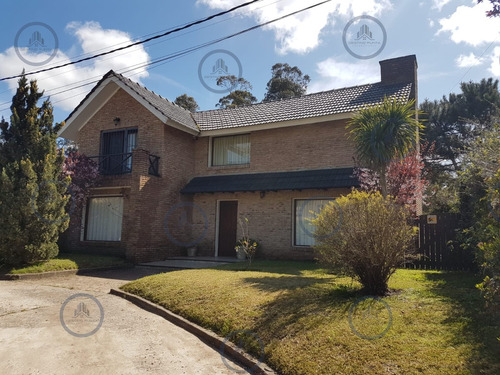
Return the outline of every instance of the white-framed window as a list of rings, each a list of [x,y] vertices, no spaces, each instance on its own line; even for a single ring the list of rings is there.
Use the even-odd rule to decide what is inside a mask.
[[[211,165],[215,166],[233,165],[250,164],[250,137],[248,133],[244,135],[218,137],[212,138],[212,148]]]
[[[319,199],[294,199],[294,246],[311,246],[315,245],[315,241],[314,237],[315,227],[311,222],[330,201],[334,200],[334,198],[323,198]]]
[[[93,197],[89,198],[86,214],[85,240],[92,241],[121,241],[122,224],[123,216],[123,197]]]

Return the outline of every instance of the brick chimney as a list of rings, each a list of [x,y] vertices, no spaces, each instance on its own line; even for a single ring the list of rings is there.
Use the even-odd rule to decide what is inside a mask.
[[[418,90],[417,71],[418,67],[416,57],[416,55],[409,55],[407,56],[384,60],[379,62],[381,69],[381,83],[385,85],[400,83],[413,83],[412,92],[409,98],[414,99],[418,102],[418,95],[417,97]]]
[[[406,56],[384,60],[379,62],[381,69],[381,83],[384,85],[388,85],[402,83],[412,83],[412,88],[410,94],[409,99],[415,99],[415,109],[418,110],[418,90],[417,71],[418,67],[415,54]],[[423,202],[421,194],[417,199],[417,208],[416,206],[417,215],[421,215]],[[416,137],[417,147],[419,149],[419,135],[417,131]],[[418,111],[415,116],[418,121]]]

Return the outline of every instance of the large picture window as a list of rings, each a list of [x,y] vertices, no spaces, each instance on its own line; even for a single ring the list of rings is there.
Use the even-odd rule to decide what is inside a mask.
[[[294,209],[295,213],[294,238],[294,246],[311,246],[315,245],[315,241],[314,237],[315,227],[310,220],[315,218],[320,212],[332,199],[296,199]]]
[[[87,211],[86,228],[86,234],[85,239],[91,241],[121,241],[122,224],[123,214],[123,197],[94,197],[89,199]]]
[[[104,174],[118,174],[131,172],[132,166],[132,151],[137,145],[137,129],[124,129],[124,130],[104,132],[102,135],[100,164],[101,170]]]
[[[212,151],[212,165],[215,166],[250,164],[250,137],[247,133],[246,135],[230,136],[213,138]]]

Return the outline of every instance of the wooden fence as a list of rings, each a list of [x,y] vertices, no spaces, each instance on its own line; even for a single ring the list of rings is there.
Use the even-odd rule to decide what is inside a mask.
[[[445,270],[469,270],[473,269],[473,255],[463,250],[456,241],[456,231],[458,227],[458,214],[438,214],[436,215],[421,215],[417,220],[417,224],[419,228],[419,234],[416,243],[418,259],[406,264],[406,268]]]

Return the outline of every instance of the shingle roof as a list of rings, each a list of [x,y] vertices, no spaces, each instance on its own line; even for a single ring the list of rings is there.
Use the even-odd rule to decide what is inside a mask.
[[[191,112],[173,103],[166,99],[118,73],[113,72],[114,76],[118,78],[122,82],[133,90],[145,100],[168,118],[172,119],[182,125],[194,130],[199,131],[199,129],[191,115]]]
[[[359,185],[357,178],[353,176],[353,168],[335,168],[333,169],[307,170],[303,171],[277,172],[230,175],[221,175],[198,177],[194,177],[180,192],[186,194],[205,193],[228,192],[267,191],[313,189],[342,188],[357,186]]]
[[[406,102],[409,98],[412,88],[412,83],[403,83],[388,85],[376,83],[337,89],[276,101],[256,104],[229,109],[218,109],[192,113],[166,99],[135,82],[111,70],[98,83],[67,118],[68,120],[106,78],[114,76],[141,97],[162,114],[191,130],[202,131],[244,127],[254,125],[266,124],[338,114],[352,112],[360,109],[366,105],[372,105],[381,102],[385,96],[393,97]]]
[[[222,109],[197,112],[193,113],[193,117],[202,131],[219,129],[232,128],[292,120],[351,112],[358,110],[364,106],[381,102],[385,96],[394,97],[407,102],[412,88],[412,83],[385,85],[378,83],[356,86],[310,94],[299,97],[264,103],[260,103],[232,109]]]

